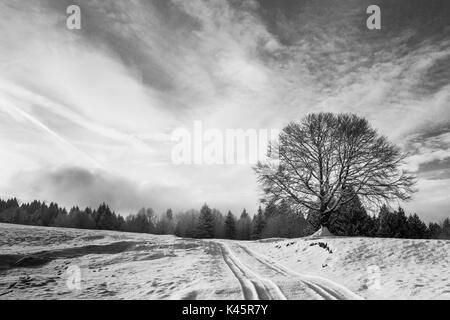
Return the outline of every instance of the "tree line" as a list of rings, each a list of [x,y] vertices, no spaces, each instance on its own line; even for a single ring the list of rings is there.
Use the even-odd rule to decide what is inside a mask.
[[[194,209],[174,214],[171,209],[161,214],[157,214],[150,208],[143,208],[136,213],[125,217],[112,211],[107,204],[103,202],[97,209],[72,207],[69,211],[53,202],[49,204],[39,201],[19,204],[17,198],[6,200],[0,200],[0,222],[41,226],[109,230],[156,234],[171,234],[182,237],[197,238],[217,238],[247,240],[278,237],[285,238],[293,238],[306,236],[315,232],[320,226],[320,216],[314,213],[304,214],[293,210],[287,202],[283,201],[279,203],[269,202],[264,208],[260,206],[252,218],[245,209],[236,217],[230,210],[225,215],[218,210],[210,207],[206,204],[199,210]],[[407,215],[403,209],[391,210],[386,206],[382,206],[377,215],[371,215],[367,213],[357,196],[351,201],[340,207],[330,218],[329,228],[332,233],[339,236],[356,236],[425,239],[450,239],[450,219],[448,218],[439,223],[432,222],[427,225],[415,214]]]

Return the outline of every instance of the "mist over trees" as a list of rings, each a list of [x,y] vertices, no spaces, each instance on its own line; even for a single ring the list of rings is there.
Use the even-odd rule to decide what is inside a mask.
[[[161,215],[161,216],[156,223],[156,233],[159,234],[173,234],[174,232],[175,225],[174,224],[174,220],[172,209],[168,209],[165,213]]]
[[[125,217],[112,211],[107,204],[102,203],[97,209],[73,207],[68,211],[54,203],[47,204],[39,201],[21,204],[14,198],[5,201],[0,199],[0,222],[51,227],[57,227],[110,230],[154,234],[171,234],[182,237],[193,238],[215,238],[249,240],[254,240],[268,238],[293,238],[306,236],[315,232],[320,226],[318,214],[314,212],[304,213],[295,210],[285,202],[276,203],[270,202],[264,207],[260,206],[252,216],[244,209],[238,218],[229,210],[225,216],[219,210],[211,208],[206,203],[198,210],[194,209],[174,214],[171,209],[159,214],[155,213],[151,208],[142,208],[136,214],[132,214]],[[403,209],[392,210],[383,205],[376,216],[367,213],[359,197],[354,197],[353,200],[340,207],[338,212],[333,213],[330,217],[330,231],[337,236],[355,236],[424,239],[450,239],[450,217],[438,223],[433,222],[427,225],[415,214],[407,215]]]

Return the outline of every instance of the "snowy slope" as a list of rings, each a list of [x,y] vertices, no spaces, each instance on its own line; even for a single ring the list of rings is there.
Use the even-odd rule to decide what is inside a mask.
[[[106,231],[53,228],[0,224],[0,299],[180,299],[241,299],[241,293],[239,284],[224,262],[220,251],[200,240],[181,239],[176,237]],[[73,274],[73,266],[78,267],[81,272],[81,289],[66,286],[67,282]]]
[[[246,244],[252,249],[271,258],[289,269],[301,274],[314,275],[324,277],[345,286],[357,294],[367,299],[450,299],[450,240],[422,240],[350,237],[324,237],[316,239],[298,239],[250,242]]]

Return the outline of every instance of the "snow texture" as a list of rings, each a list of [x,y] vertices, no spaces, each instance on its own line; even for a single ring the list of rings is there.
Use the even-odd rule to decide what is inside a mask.
[[[256,300],[263,299],[450,299],[449,264],[450,240],[421,240],[332,237],[324,230],[313,238],[291,239],[267,239],[259,241],[243,241],[186,239],[174,237],[109,231],[54,228],[0,224],[0,299],[225,299],[229,300],[242,299]]]

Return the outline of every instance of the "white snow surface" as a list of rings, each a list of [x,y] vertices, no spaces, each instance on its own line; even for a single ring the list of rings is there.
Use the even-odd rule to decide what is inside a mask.
[[[181,299],[241,299],[241,293],[239,284],[224,262],[219,248],[200,240],[183,239],[172,236],[167,236],[109,231],[53,228],[4,224],[0,224],[0,299]],[[81,271],[80,289],[71,289],[66,285],[72,270],[68,266],[78,266]],[[18,267],[13,263],[23,255],[30,258]],[[45,264],[39,263],[43,259]]]
[[[248,243],[248,247],[255,251],[265,255],[297,273],[323,277],[344,286],[365,299],[450,299],[450,240],[424,240],[356,237],[332,237],[328,236],[321,238],[305,238],[280,240],[271,242],[259,241]],[[330,250],[321,247],[319,243],[326,247]]]
[[[312,238],[290,239],[268,239],[257,241],[203,240],[110,231],[52,228],[6,224],[0,224],[0,299],[228,299],[367,299],[450,299],[450,240],[420,240],[318,236]],[[81,272],[80,288],[74,288],[68,284],[74,267]]]

